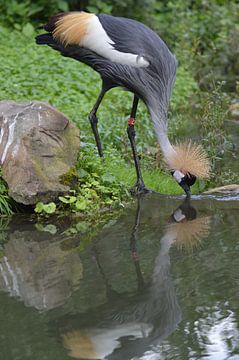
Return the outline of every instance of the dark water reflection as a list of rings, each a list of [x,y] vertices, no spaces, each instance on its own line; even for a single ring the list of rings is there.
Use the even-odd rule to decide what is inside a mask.
[[[84,247],[74,247],[81,242],[81,235],[71,238],[63,234],[65,224],[51,224],[41,229],[30,220],[14,218],[0,235],[0,242],[4,243],[0,263],[0,359],[62,360],[71,358],[86,359],[115,359],[119,360],[196,359],[220,360],[225,359],[239,359],[239,257],[239,200],[235,199],[195,198],[189,203],[176,199],[150,195],[124,211],[123,215],[115,222],[110,221],[98,235]]]

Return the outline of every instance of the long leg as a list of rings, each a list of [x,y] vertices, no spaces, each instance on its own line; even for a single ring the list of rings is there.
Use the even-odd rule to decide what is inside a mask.
[[[100,157],[103,157],[103,153],[102,149],[101,142],[99,134],[97,125],[98,121],[98,119],[96,115],[98,109],[102,101],[105,94],[111,87],[112,86],[107,86],[103,81],[102,88],[102,89],[98,97],[96,102],[91,111],[88,117],[88,118],[90,122],[95,139],[98,151]]]
[[[145,186],[141,173],[139,159],[137,153],[135,141],[135,131],[134,127],[136,120],[135,118],[139,99],[136,94],[134,97],[133,104],[130,117],[128,121],[128,125],[127,129],[128,137],[129,138],[133,154],[133,156],[135,164],[137,179],[135,186],[135,194],[138,195],[142,193],[150,192],[149,191]]]

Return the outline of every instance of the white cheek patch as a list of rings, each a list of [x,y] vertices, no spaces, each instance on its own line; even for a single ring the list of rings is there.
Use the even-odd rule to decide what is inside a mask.
[[[180,183],[182,179],[185,175],[181,172],[178,170],[176,170],[173,174],[173,176],[178,183]]]
[[[129,65],[136,67],[145,67],[149,66],[149,62],[142,56],[133,54],[131,53],[127,53],[121,52],[115,49],[113,45],[115,44],[110,38],[102,26],[97,16],[92,16],[89,21],[86,35],[82,39],[79,45],[85,47],[106,58],[114,62],[122,64]]]

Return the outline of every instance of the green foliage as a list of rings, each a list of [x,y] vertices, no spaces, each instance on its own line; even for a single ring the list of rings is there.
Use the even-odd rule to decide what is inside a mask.
[[[40,0],[36,1],[26,0],[21,1],[17,0],[10,0],[8,1],[0,0],[0,9],[1,7],[0,20],[1,22],[15,28],[19,30],[22,26],[27,24],[31,21],[41,20],[44,21],[50,16],[58,12],[63,11],[68,11],[69,9],[68,1],[64,0]]]
[[[207,149],[211,160],[213,163],[219,158],[221,152],[225,150],[227,139],[225,135],[224,124],[226,112],[224,103],[227,101],[227,97],[216,88],[215,90],[209,93],[205,93],[201,94],[202,99],[200,100],[203,102],[204,106],[202,110],[201,122],[201,126],[203,133],[203,142]]]
[[[0,214],[11,215],[13,212],[13,202],[9,196],[7,186],[4,180],[2,179],[1,174],[1,168],[0,171]]]
[[[72,0],[39,0],[35,1],[31,0],[10,0],[8,1],[0,0],[0,9],[1,7],[0,21],[6,25],[19,29],[24,25],[30,22],[37,23],[41,22],[42,23],[46,22],[49,17],[60,12],[65,12],[71,10],[84,10],[95,13],[104,13],[130,17],[150,23],[153,8],[156,1],[154,0],[135,0],[137,1],[129,0],[86,0],[82,1]]]
[[[56,203],[43,204],[42,202],[36,203],[35,212],[39,214],[47,215],[60,212],[63,210],[79,214],[82,213],[94,217],[96,216],[96,211],[101,211],[105,208],[112,209],[116,207],[123,207],[123,201],[129,200],[129,195],[128,188],[124,182],[120,180],[110,172],[110,168],[108,164],[113,161],[118,161],[110,156],[108,158],[105,162],[102,161],[91,147],[84,147],[81,151],[77,166],[77,184],[74,185],[75,190],[70,190],[69,194],[59,196],[59,201]]]
[[[238,39],[239,35],[238,17],[239,9],[239,3],[236,1],[223,1],[215,0],[211,1],[199,0],[179,0],[174,2],[168,1],[158,1],[155,3],[154,26],[168,43],[177,56],[180,61],[190,66],[195,78],[202,89],[213,89],[213,83],[216,81],[225,81],[226,89],[235,90],[235,86],[239,73],[239,65],[238,61],[239,49]]]
[[[194,93],[198,92],[198,85],[195,79],[194,78],[192,73],[188,66],[185,64],[182,65],[180,63],[177,71],[177,75],[173,91],[171,102],[170,101],[172,111],[187,111],[189,102],[192,101]]]
[[[49,214],[47,215],[55,213],[56,209],[56,204],[53,202],[52,202],[45,204],[41,202],[38,202],[35,207],[35,212],[39,214]]]
[[[204,107],[201,111],[200,123],[204,146],[207,150],[212,164],[212,175],[210,181],[216,185],[235,183],[239,183],[239,175],[238,170],[239,170],[235,145],[233,144],[232,135],[228,133],[225,126],[227,117],[227,113],[225,109],[227,109],[229,100],[228,96],[217,88],[213,91],[207,94],[205,93],[202,94],[202,100],[204,103]]]
[[[123,16],[136,19],[136,20],[143,21],[147,23],[150,23],[152,12],[153,14],[153,9],[156,2],[155,0],[112,0],[91,0],[87,1],[85,7],[88,11],[96,13],[105,13],[112,14],[118,16]]]
[[[1,216],[0,219],[0,260],[3,255],[4,257],[4,244],[8,241],[8,237],[7,232],[9,226],[10,218],[9,216]]]
[[[107,159],[104,163],[90,147],[84,147],[81,151],[77,167],[78,179],[77,189],[73,191],[72,190],[70,195],[60,196],[59,199],[63,205],[67,205],[73,212],[81,212],[90,214],[106,206],[111,208],[117,206],[123,206],[122,201],[127,199],[129,195],[124,183],[119,181],[109,170],[107,163]]]
[[[197,123],[194,118],[195,107],[196,97],[199,93],[198,85],[193,76],[193,75],[187,64],[181,64],[178,68],[177,75],[170,104],[169,120],[169,133],[172,140],[175,141],[179,138],[189,138],[193,135],[191,134],[196,132],[197,127]]]
[[[52,224],[42,225],[44,224],[39,223],[38,222],[35,226],[38,231],[48,232],[49,233],[53,235],[55,235],[57,233],[57,229],[56,225]]]

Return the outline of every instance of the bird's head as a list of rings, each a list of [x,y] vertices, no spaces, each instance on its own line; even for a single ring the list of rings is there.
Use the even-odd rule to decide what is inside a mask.
[[[191,141],[182,144],[178,144],[173,147],[173,151],[168,154],[165,159],[166,164],[172,175],[177,182],[182,188],[185,192],[187,197],[190,197],[190,188],[195,182],[197,178],[208,178],[210,173],[210,163],[204,150],[201,145],[195,145]]]
[[[197,178],[196,176],[188,172],[187,174],[183,173],[179,170],[176,170],[172,172],[171,173],[174,178],[182,188],[185,192],[187,197],[190,197],[191,193],[190,192],[190,188],[195,182]]]

